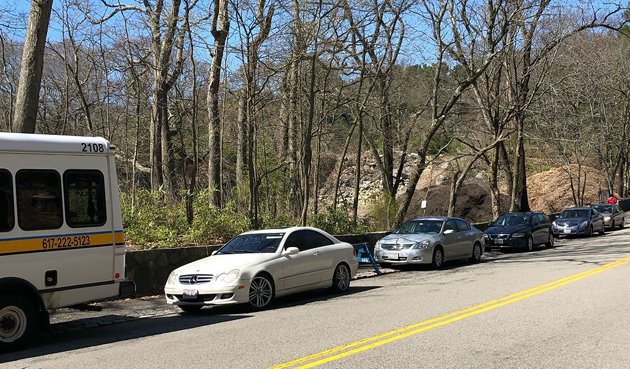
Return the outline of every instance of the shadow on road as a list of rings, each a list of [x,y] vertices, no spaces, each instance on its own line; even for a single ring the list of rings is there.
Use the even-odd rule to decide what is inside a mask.
[[[351,286],[346,293],[331,293],[330,291],[323,289],[299,293],[279,298],[275,302],[271,310],[277,310],[326,301],[358,294],[364,292],[380,288],[380,286]],[[240,305],[236,306],[221,306],[208,309],[203,309],[199,314],[231,314],[239,314],[251,312],[251,310],[245,305]]]
[[[51,333],[43,333],[36,339],[31,348],[16,352],[0,355],[0,364],[13,361],[69,351],[101,345],[169,333],[241,319],[249,317],[248,315],[231,315],[214,314],[210,315],[184,316],[170,316],[147,319],[141,319],[129,322],[123,325],[117,324],[90,329],[85,329],[72,332],[56,333],[53,325]]]
[[[0,354],[0,364],[13,361],[108,344],[162,334],[175,332],[252,317],[254,313],[247,306],[241,305],[223,306],[203,309],[197,313],[139,319],[125,315],[109,315],[64,321],[60,323],[52,324],[49,332],[40,334],[31,348],[9,354]],[[271,310],[276,310],[315,303],[357,294],[379,288],[378,286],[351,286],[347,292],[342,294],[332,293],[326,290],[318,290],[295,294],[277,299]],[[116,310],[115,303],[111,303],[107,310]]]

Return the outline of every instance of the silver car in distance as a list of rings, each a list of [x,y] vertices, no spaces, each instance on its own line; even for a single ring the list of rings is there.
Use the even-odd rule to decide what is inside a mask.
[[[164,289],[167,303],[177,305],[185,312],[194,312],[204,306],[221,305],[244,303],[255,309],[264,309],[272,303],[275,297],[318,288],[329,288],[337,292],[344,292],[348,290],[351,278],[356,274],[358,266],[353,246],[339,240],[325,232],[315,228],[303,227],[255,231],[243,233],[230,241],[211,256],[188,264],[174,270],[169,276]]]
[[[440,268],[446,260],[469,259],[473,262],[479,262],[484,248],[484,240],[482,232],[463,219],[451,217],[422,217],[408,221],[389,235],[379,240],[375,246],[375,260],[381,264],[401,265],[412,264],[431,264],[436,268]]]

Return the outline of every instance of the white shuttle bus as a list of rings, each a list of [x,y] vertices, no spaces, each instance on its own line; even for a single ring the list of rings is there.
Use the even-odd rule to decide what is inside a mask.
[[[71,306],[119,296],[128,296],[134,293],[134,283],[125,280],[125,247],[114,155],[116,148],[103,138],[0,133],[0,351],[10,351],[24,346],[36,331],[48,324],[48,309]]]

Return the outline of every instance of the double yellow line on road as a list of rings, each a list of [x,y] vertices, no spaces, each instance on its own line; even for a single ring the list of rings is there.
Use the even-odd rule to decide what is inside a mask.
[[[559,279],[549,283],[528,289],[493,300],[461,310],[453,312],[431,319],[409,325],[320,352],[275,366],[269,369],[305,369],[315,367],[353,355],[427,331],[442,326],[513,303],[547,292],[625,264],[630,263],[630,257],[626,257],[613,262]]]

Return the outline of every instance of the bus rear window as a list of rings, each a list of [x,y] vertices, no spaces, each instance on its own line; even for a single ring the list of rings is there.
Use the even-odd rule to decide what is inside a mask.
[[[100,171],[94,170],[69,170],[64,173],[64,185],[66,208],[66,223],[71,227],[92,227],[101,226],[106,223],[105,188],[103,175]]]
[[[13,201],[13,190],[11,173],[6,170],[0,168],[0,232],[6,232],[11,231],[14,227],[15,223]]]
[[[21,229],[29,231],[38,230],[57,229],[61,227],[63,223],[61,185],[60,174],[53,170],[19,170],[16,175],[16,187],[18,211],[18,222]]]

